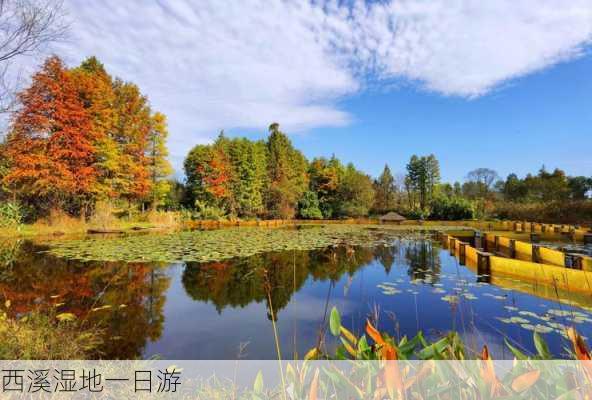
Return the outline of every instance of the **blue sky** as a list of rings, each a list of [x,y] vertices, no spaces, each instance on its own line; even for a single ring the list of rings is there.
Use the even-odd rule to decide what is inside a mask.
[[[348,127],[312,129],[308,134],[293,137],[295,144],[309,156],[335,154],[344,160],[353,162],[362,169],[375,176],[381,172],[385,162],[395,171],[404,172],[405,165],[411,154],[435,154],[440,161],[443,179],[447,181],[462,180],[471,169],[482,167],[492,168],[504,177],[513,172],[522,175],[537,171],[543,164],[549,169],[558,167],[570,174],[592,176],[592,54],[510,82],[484,96],[474,99],[459,98],[424,92],[408,85],[385,93],[372,91],[343,100],[343,107],[356,118]]]
[[[50,49],[74,66],[88,56],[96,55],[113,75],[137,83],[150,100],[152,107],[168,115],[171,157],[178,173],[184,157],[194,144],[211,142],[222,128],[233,135],[263,138],[268,125],[276,120],[308,157],[333,154],[376,176],[387,161],[395,172],[402,172],[410,154],[435,153],[440,160],[444,180],[462,180],[468,171],[477,167],[495,168],[502,176],[514,171],[522,175],[543,165],[564,168],[568,173],[592,175],[592,166],[587,153],[591,147],[592,31],[592,5],[589,0],[493,0],[385,0],[381,2],[324,0],[243,0],[239,2],[212,0],[103,1],[65,0],[72,33],[68,41]]]

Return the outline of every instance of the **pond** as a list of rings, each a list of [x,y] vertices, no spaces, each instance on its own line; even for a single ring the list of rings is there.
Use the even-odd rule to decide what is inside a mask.
[[[68,241],[50,247],[26,241],[4,243],[0,261],[0,299],[12,301],[10,312],[17,317],[37,308],[71,313],[104,331],[104,342],[96,358],[121,359],[159,357],[166,359],[271,359],[276,357],[272,319],[276,322],[283,358],[301,357],[323,337],[331,307],[336,306],[342,315],[342,324],[356,333],[361,333],[368,316],[378,316],[378,327],[397,337],[412,337],[420,330],[433,340],[452,330],[459,332],[468,347],[478,350],[486,343],[496,358],[513,358],[503,341],[533,353],[533,329],[545,338],[555,356],[565,356],[564,327],[574,325],[583,336],[592,336],[592,300],[589,296],[560,293],[533,283],[481,274],[475,268],[464,266],[428,234],[396,231],[367,233],[360,228],[347,234],[357,238],[351,242],[343,239],[348,235],[338,229],[325,231],[312,242],[297,241],[293,238],[319,234],[312,228],[296,232],[277,230],[268,234],[284,237],[283,249],[270,249],[262,242],[257,252],[247,245],[241,249],[246,255],[218,254],[218,261],[153,261],[147,249],[150,242],[173,243],[178,239],[187,246],[187,237],[151,236],[109,239],[80,240],[76,246],[84,246],[84,260],[58,255],[59,251],[74,252],[74,242]],[[145,244],[146,261],[103,261],[112,258],[108,247],[120,248],[130,241]],[[93,241],[102,243],[101,258],[89,250]],[[181,252],[197,259],[203,256],[199,249]],[[213,232],[188,233],[207,239]],[[328,332],[324,346],[336,345]],[[156,258],[163,257],[167,250],[159,248]],[[263,233],[247,230],[252,238]],[[134,257],[143,251],[140,246]]]

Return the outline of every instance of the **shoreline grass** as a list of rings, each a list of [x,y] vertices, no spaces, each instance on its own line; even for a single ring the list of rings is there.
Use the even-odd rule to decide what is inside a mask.
[[[0,360],[58,360],[91,359],[97,354],[97,350],[102,342],[99,328],[95,327],[86,328],[71,314],[57,314],[54,310],[48,313],[43,313],[39,311],[33,311],[17,318],[8,316],[11,301],[6,301],[4,310],[0,310]]]

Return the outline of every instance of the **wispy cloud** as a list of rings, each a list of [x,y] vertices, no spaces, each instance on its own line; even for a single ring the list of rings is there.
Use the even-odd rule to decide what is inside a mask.
[[[338,1],[268,0],[221,1],[217,0],[185,0],[148,2],[143,0],[106,0],[102,1],[68,0],[67,5],[73,24],[72,41],[58,49],[72,65],[88,55],[97,55],[115,75],[138,83],[149,96],[153,106],[169,115],[173,155],[179,160],[193,143],[208,141],[221,128],[262,128],[272,121],[279,121],[288,129],[302,130],[320,126],[341,126],[354,118],[336,104],[339,99],[362,91],[369,80],[377,81],[407,80],[425,90],[468,98],[484,95],[504,82],[578,56],[592,39],[592,7],[589,0],[497,0],[493,2],[450,0],[431,1],[405,0],[367,4],[361,0],[347,6]]]

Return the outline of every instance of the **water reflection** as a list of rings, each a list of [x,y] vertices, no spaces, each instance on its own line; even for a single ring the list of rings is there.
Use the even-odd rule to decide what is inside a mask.
[[[253,302],[265,302],[268,312],[268,319],[272,318],[269,298],[274,311],[277,315],[290,302],[293,294],[301,289],[307,280],[336,282],[345,274],[352,276],[358,269],[372,261],[375,255],[372,249],[366,248],[337,247],[331,249],[315,251],[276,252],[256,255],[245,259],[237,259],[223,262],[201,263],[187,263],[182,276],[183,285],[189,296],[195,300],[211,302],[220,314],[227,307],[244,307]],[[381,255],[392,254],[393,248],[381,249]]]
[[[247,342],[245,358],[275,358],[271,320],[275,318],[280,334],[280,342],[285,357],[300,356],[318,341],[331,306],[336,305],[353,331],[361,333],[366,317],[377,307],[395,321],[396,334],[412,336],[420,329],[427,333],[457,329],[475,338],[486,337],[490,346],[507,335],[527,349],[531,341],[532,332],[500,322],[498,316],[509,318],[508,309],[527,310],[533,315],[559,307],[552,301],[557,292],[542,291],[541,286],[501,278],[491,279],[492,285],[486,284],[474,266],[460,266],[455,258],[433,241],[398,239],[387,246],[367,247],[338,247],[312,251],[274,252],[220,262],[175,264],[79,262],[55,258],[43,252],[44,248],[27,241],[8,241],[0,245],[0,300],[11,299],[11,316],[24,315],[34,309],[73,313],[88,327],[102,329],[104,343],[96,357],[126,359],[159,355],[165,358],[213,359],[235,358]],[[585,334],[592,326],[584,319],[579,329]],[[453,304],[442,300],[456,295],[459,302]],[[561,350],[561,342],[549,341],[552,348]],[[541,321],[529,316],[535,325]],[[572,298],[581,303],[587,299]]]
[[[40,248],[28,242],[19,244],[11,262],[0,269],[0,292],[2,299],[11,301],[10,316],[18,316],[28,313],[34,309],[44,311],[55,309],[57,313],[66,312],[72,313],[85,323],[103,330],[105,340],[98,356],[105,358],[132,358],[139,357],[148,340],[156,340],[161,336],[164,321],[163,308],[165,301],[165,293],[169,286],[170,280],[162,266],[133,263],[128,264],[114,263],[74,262],[47,256],[40,252]]]
[[[417,280],[415,279],[426,280],[427,277],[433,283],[439,282],[440,271],[441,267],[439,251],[439,248],[433,246],[433,242],[426,240],[419,240],[408,244],[405,248],[405,256],[409,267],[408,270],[408,274],[411,280]]]

